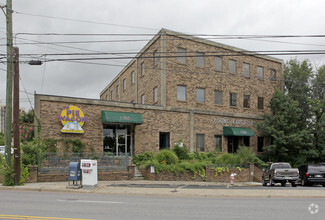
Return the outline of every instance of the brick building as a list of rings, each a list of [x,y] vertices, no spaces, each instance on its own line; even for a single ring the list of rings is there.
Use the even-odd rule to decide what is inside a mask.
[[[168,148],[181,139],[190,151],[212,151],[235,152],[240,145],[250,146],[257,152],[261,150],[265,142],[264,138],[259,136],[254,123],[262,119],[262,115],[268,112],[267,106],[276,88],[282,89],[282,80],[283,62],[279,59],[254,53],[237,48],[196,37],[162,29],[129,63],[100,94],[100,100],[82,99],[52,96],[36,95],[35,100],[35,108],[42,121],[42,136],[57,138],[77,138],[90,145],[97,151],[109,151],[117,155],[140,153],[147,151],[157,152],[161,149]],[[81,109],[87,119],[82,125],[85,133],[62,133],[57,115],[61,114],[60,119],[65,127],[73,126],[62,117],[69,117],[68,121]],[[69,110],[67,106],[78,106],[78,108]],[[67,110],[71,117],[66,113],[62,115],[63,108]],[[44,123],[46,119],[49,123]]]

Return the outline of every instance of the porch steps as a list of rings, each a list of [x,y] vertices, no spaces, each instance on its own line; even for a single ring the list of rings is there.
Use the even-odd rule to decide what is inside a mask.
[[[138,169],[139,168],[135,167],[135,180],[144,180],[144,178],[142,174]]]

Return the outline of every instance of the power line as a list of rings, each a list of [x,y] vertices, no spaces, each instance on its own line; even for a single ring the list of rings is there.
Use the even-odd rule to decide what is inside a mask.
[[[150,28],[144,27],[133,26],[118,24],[109,23],[99,22],[92,21],[82,20],[67,18],[51,16],[41,15],[29,13],[22,12],[16,11],[12,11],[17,14],[33,16],[46,18],[62,20],[69,21],[80,22],[85,23],[96,24],[112,26],[121,27],[129,28],[140,29],[149,30],[153,30],[157,31],[157,29]]]

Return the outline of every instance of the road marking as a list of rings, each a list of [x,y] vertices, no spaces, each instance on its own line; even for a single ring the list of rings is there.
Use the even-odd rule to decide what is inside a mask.
[[[83,200],[57,200],[60,202],[64,202],[79,203],[95,203],[110,204],[122,204],[126,202],[107,201],[99,201]]]
[[[0,215],[0,219],[20,219],[37,220],[35,219],[41,220],[39,219],[43,220],[47,220],[45,219],[51,220],[49,219],[54,220],[95,220],[93,219],[89,219],[73,218],[66,218],[52,217],[48,217],[34,216],[30,216],[14,215]]]

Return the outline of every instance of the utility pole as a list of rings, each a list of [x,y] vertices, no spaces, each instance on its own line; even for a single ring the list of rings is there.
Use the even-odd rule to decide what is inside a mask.
[[[7,0],[6,10],[7,36],[7,66],[6,99],[5,125],[5,132],[6,160],[8,166],[11,166],[11,142],[12,137],[11,133],[12,123],[12,85],[13,63],[13,43],[12,22],[12,0]]]
[[[14,174],[15,172],[14,179],[14,183],[15,185],[19,185],[20,179],[20,172],[21,168],[20,167],[20,136],[19,121],[20,123],[19,114],[19,63],[19,49],[18,47],[14,47],[14,93],[13,114],[13,126],[14,146]]]

